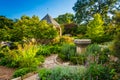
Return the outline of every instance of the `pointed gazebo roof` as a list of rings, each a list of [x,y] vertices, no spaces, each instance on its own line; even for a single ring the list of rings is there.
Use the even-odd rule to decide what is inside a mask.
[[[46,20],[48,24],[49,23],[52,24],[57,27],[61,27],[60,26],[48,13],[42,20]]]

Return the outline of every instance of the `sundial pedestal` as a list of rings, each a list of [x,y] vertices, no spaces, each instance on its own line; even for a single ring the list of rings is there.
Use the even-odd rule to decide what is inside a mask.
[[[91,43],[91,40],[89,39],[75,39],[74,42],[76,45],[76,52],[79,54],[81,54],[85,52],[86,51],[86,47]]]

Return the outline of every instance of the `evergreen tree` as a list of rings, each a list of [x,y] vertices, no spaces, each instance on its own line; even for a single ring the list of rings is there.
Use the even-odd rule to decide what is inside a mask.
[[[95,18],[88,23],[86,35],[91,39],[93,40],[91,41],[99,42],[100,41],[100,37],[101,39],[104,33],[104,29],[103,25],[104,23],[100,14],[95,14],[94,17]]]

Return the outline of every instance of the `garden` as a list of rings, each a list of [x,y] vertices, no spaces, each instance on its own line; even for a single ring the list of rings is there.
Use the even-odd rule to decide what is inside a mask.
[[[20,19],[13,20],[8,18],[4,16],[0,16],[0,43],[1,41],[0,48],[0,79],[11,79],[15,78],[20,77],[24,80],[26,78],[31,76],[35,74],[37,74],[39,78],[38,80],[120,80],[120,11],[116,9],[117,10],[112,13],[114,13],[111,18],[106,14],[109,12],[109,8],[116,8],[111,5],[115,4],[120,1],[109,2],[109,6],[104,5],[104,3],[99,4],[100,8],[101,7],[98,11],[97,9],[93,11],[91,8],[96,7],[96,3],[99,3],[99,0],[93,1],[93,3],[89,4],[88,5],[90,9],[90,11],[86,11],[85,7],[85,2],[82,3],[81,0],[77,0],[73,8],[74,12],[75,10],[75,15],[68,13],[61,15],[54,19],[55,20],[59,23],[62,30],[62,37],[59,33],[58,29],[54,28],[54,24],[51,24],[46,21],[48,20],[40,20],[38,16],[35,16],[35,15],[31,17],[27,16],[23,16],[22,15]],[[77,39],[89,39],[91,40],[91,44],[90,44],[86,47],[84,52],[80,53],[76,52],[77,47],[75,43],[73,42]],[[3,73],[5,68],[7,68],[7,71],[11,71],[7,78],[5,78]],[[81,16],[80,13],[83,14],[81,13],[85,12],[85,14]],[[108,5],[108,3],[106,0],[106,4]],[[82,8],[81,12],[79,9]]]

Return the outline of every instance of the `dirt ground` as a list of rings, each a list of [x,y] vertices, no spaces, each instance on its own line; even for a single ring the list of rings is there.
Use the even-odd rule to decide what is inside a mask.
[[[10,68],[2,66],[0,66],[0,80],[10,80],[11,79],[13,74],[15,70],[15,69]]]

